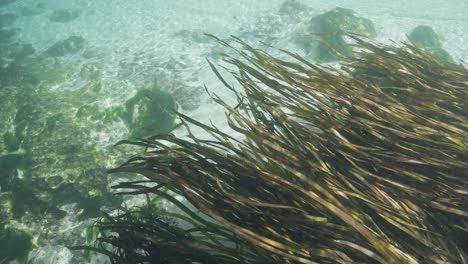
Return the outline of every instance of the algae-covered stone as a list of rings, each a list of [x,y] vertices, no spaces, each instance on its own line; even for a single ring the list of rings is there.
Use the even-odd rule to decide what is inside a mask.
[[[363,35],[369,37],[376,37],[376,32],[373,23],[368,19],[360,17],[354,15],[353,10],[342,8],[337,7],[337,8],[318,16],[314,17],[311,21],[310,29],[312,33],[317,33],[321,36],[321,40],[317,48],[317,60],[325,62],[339,60],[340,58],[338,54],[342,56],[352,56],[352,48],[343,37],[343,33],[351,33]]]
[[[125,120],[128,114],[127,109],[126,111],[125,107],[117,106],[118,107],[113,107],[105,109],[104,113],[104,117],[103,122],[107,124],[108,124],[121,120]]]
[[[0,29],[0,44],[7,43],[11,41],[16,35],[18,30],[16,29]]]
[[[15,0],[0,0],[0,7],[11,3],[15,2]]]
[[[9,131],[8,131],[4,133],[3,138],[4,143],[8,152],[13,152],[18,150],[20,146],[21,142],[21,139]]]
[[[95,81],[100,79],[101,75],[100,67],[94,64],[93,64],[88,63],[83,65],[80,71],[80,75],[83,79]]]
[[[177,32],[173,35],[175,37],[179,37],[193,42],[202,44],[205,43],[209,43],[211,39],[211,38],[207,36],[202,32],[200,31],[196,31],[184,29]]]
[[[39,135],[39,139],[42,140],[43,140],[52,136],[53,134],[60,122],[63,122],[65,119],[65,115],[62,113],[57,113],[47,118],[44,126],[42,130]]]
[[[27,162],[27,155],[24,153],[13,153],[1,156],[0,157],[0,185],[2,186],[2,190],[5,191],[10,189],[12,180],[17,176],[18,169],[24,167]]]
[[[74,20],[79,17],[81,13],[79,10],[71,9],[60,9],[54,11],[49,18],[49,20],[53,22],[66,23],[71,21]]]
[[[125,108],[121,106],[104,108],[105,109],[99,109],[98,105],[94,103],[90,104],[86,104],[80,107],[76,113],[75,117],[82,119],[89,119],[95,121],[101,121],[105,124],[110,124],[117,121],[121,120],[125,121],[128,114]]]
[[[42,83],[45,87],[49,86],[49,87],[53,84],[61,83],[67,79],[67,77],[74,73],[75,69],[75,65],[68,63],[65,65],[61,62],[52,58],[41,56],[33,56],[22,61],[20,66],[22,67],[24,72],[34,84]]]
[[[2,263],[11,263],[16,260],[20,263],[26,263],[29,252],[33,249],[32,237],[29,233],[22,230],[11,228],[9,228],[0,233],[0,260],[2,260]]]
[[[13,60],[15,62],[14,63],[18,64],[18,61],[22,60],[32,55],[34,55],[35,51],[35,50],[31,44],[13,43],[12,44],[4,45],[0,51],[0,56],[9,60]]]
[[[22,60],[29,56],[34,55],[35,51],[35,50],[32,45],[33,44],[17,44],[12,50],[11,56],[16,60]]]
[[[97,105],[95,104],[87,104],[82,106],[78,109],[78,110],[75,116],[78,118],[86,118],[90,117],[92,118],[98,115],[99,111],[99,109]]]
[[[64,40],[58,42],[46,50],[45,54],[52,57],[60,57],[72,54],[74,54],[80,51],[84,48],[85,44],[85,40],[83,37],[79,36],[72,36]]]
[[[126,102],[126,106],[128,114],[127,122],[132,130],[132,137],[141,137],[170,132],[174,127],[176,114],[172,111],[177,109],[176,103],[173,97],[168,93],[155,88],[151,89],[145,89],[140,91],[133,97]]]
[[[296,15],[308,10],[309,8],[308,6],[297,0],[287,0],[285,1],[284,1],[279,10],[278,13],[281,15],[296,16]]]
[[[35,16],[40,14],[44,12],[45,8],[45,4],[41,3],[40,3],[35,6],[31,7],[32,6],[24,7],[21,10],[21,15],[24,16]]]
[[[453,60],[447,51],[444,50],[442,46],[442,37],[435,32],[430,26],[420,25],[413,29],[409,35],[408,38],[413,45],[424,50],[428,52],[435,57],[449,62],[453,62]]]
[[[203,95],[205,91],[204,91],[203,87],[199,86],[190,86],[182,84],[176,86],[179,88],[173,89],[172,93],[174,97],[177,101],[179,106],[184,110],[187,111],[191,111],[196,109],[200,106],[201,102],[201,98],[200,100],[201,95]]]
[[[11,26],[15,23],[17,16],[14,14],[9,13],[5,14],[0,14],[0,28],[10,27]]]
[[[44,87],[51,87],[52,84],[63,82],[68,76],[74,72],[74,65],[69,63],[66,67],[56,60],[42,56],[32,56],[35,55],[30,53],[35,50],[31,50],[32,46],[26,45],[27,46],[17,47],[19,49],[11,51],[8,56],[16,59],[15,61],[4,66],[5,67],[0,66],[0,84],[1,82],[0,90],[7,86],[28,86],[30,85],[38,87],[39,84],[43,84]]]

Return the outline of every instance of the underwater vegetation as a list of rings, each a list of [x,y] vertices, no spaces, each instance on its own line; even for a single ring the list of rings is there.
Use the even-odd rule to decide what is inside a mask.
[[[119,142],[144,147],[144,154],[132,158],[110,172],[137,173],[145,176],[148,181],[123,183],[114,187],[126,194],[145,194],[148,201],[146,206],[122,210],[115,216],[108,215],[96,225],[100,232],[96,246],[76,247],[107,254],[114,263],[170,263],[466,263],[467,212],[468,124],[466,113],[468,86],[468,70],[462,66],[442,60],[406,42],[399,47],[377,44],[348,34],[359,49],[344,61],[340,69],[311,63],[296,54],[285,51],[292,58],[287,61],[273,57],[236,38],[232,41],[216,40],[237,55],[225,55],[223,67],[236,79],[242,91],[232,86],[214,64],[209,62],[216,76],[237,97],[237,105],[231,106],[215,95],[211,97],[226,109],[226,119],[233,132],[244,136],[240,139],[178,112],[179,126],[185,127],[189,138],[179,138],[170,133],[158,134],[134,141]],[[155,201],[164,199],[177,207],[181,213],[172,213],[160,209]],[[203,139],[191,134],[191,127],[203,128],[212,137]],[[193,207],[185,206],[176,198],[181,194]]]

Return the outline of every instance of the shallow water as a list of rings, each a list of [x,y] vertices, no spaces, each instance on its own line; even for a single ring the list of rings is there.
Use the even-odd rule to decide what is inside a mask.
[[[232,103],[235,98],[220,83],[207,64],[206,58],[218,63],[220,49],[214,40],[202,34],[208,33],[224,38],[235,35],[259,47],[263,41],[274,47],[268,50],[275,54],[278,48],[284,48],[298,53],[314,61],[314,53],[295,40],[306,33],[311,17],[321,14],[337,6],[354,10],[356,16],[371,19],[378,35],[374,38],[385,43],[404,41],[413,28],[419,25],[428,25],[443,38],[443,47],[459,64],[468,60],[468,2],[464,0],[399,1],[343,0],[324,1],[314,0],[302,1],[309,9],[288,13],[279,13],[283,0],[199,0],[85,1],[81,0],[57,1],[12,1],[0,1],[0,15],[14,14],[0,23],[0,67],[0,172],[0,225],[26,231],[32,235],[34,247],[29,254],[30,263],[106,263],[105,257],[96,256],[86,259],[82,253],[69,251],[65,246],[86,243],[84,229],[100,216],[99,210],[112,211],[123,203],[130,205],[140,202],[132,198],[117,200],[113,198],[109,186],[122,179],[133,179],[132,175],[108,176],[105,170],[118,164],[135,153],[135,149],[115,149],[113,144],[132,135],[137,128],[128,112],[126,102],[141,90],[150,88],[155,84],[163,91],[173,97],[181,112],[205,123],[212,122],[222,130],[228,130],[222,108],[214,103],[205,93],[204,86]],[[72,36],[79,37],[64,46],[62,42]],[[185,131],[177,130],[176,135],[185,137]],[[194,130],[197,135],[203,136],[202,131]],[[53,48],[57,43],[63,46]]]

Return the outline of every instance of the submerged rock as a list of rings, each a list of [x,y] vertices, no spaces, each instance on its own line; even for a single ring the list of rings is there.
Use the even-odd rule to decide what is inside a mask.
[[[313,18],[310,23],[310,30],[312,34],[318,34],[321,40],[317,48],[316,55],[317,60],[325,62],[339,60],[340,58],[338,54],[342,56],[351,56],[352,52],[352,48],[343,37],[342,33],[351,33],[363,35],[369,37],[376,37],[376,31],[372,22],[368,19],[356,16],[354,14],[352,10],[338,7],[335,9]]]
[[[7,261],[6,263],[11,263],[16,260],[20,263],[26,263],[29,253],[33,247],[32,238],[31,234],[24,231],[12,228],[9,228],[3,231],[0,230],[0,259],[2,262]]]
[[[45,10],[45,4],[41,3],[40,3],[35,6],[31,7],[23,7],[21,10],[21,15],[24,16],[35,16],[40,14],[44,12]]]
[[[52,57],[60,57],[72,54],[74,54],[80,51],[84,48],[85,44],[85,40],[83,37],[79,36],[72,36],[64,40],[58,42],[46,50],[45,54]]]
[[[11,3],[15,2],[15,0],[0,0],[0,7]]]
[[[173,34],[174,37],[179,37],[185,40],[201,44],[209,43],[212,39],[206,35],[201,31],[196,31],[183,29]]]
[[[297,15],[310,9],[308,6],[297,0],[287,0],[285,1],[284,1],[280,8],[278,12],[278,14],[282,15],[295,16]]]
[[[0,14],[0,28],[10,27],[11,26],[16,22],[17,16],[14,14],[9,13],[5,14]]]
[[[16,29],[0,29],[0,44],[9,43],[17,33],[19,31]]]
[[[66,23],[76,19],[77,18],[81,15],[81,11],[73,9],[60,9],[54,11],[49,18],[49,20],[53,22]]]
[[[443,38],[434,31],[430,26],[424,25],[420,25],[413,29],[409,35],[408,38],[413,45],[424,50],[428,52],[433,56],[442,60],[450,62],[454,62],[452,58],[447,51],[443,50],[442,43]]]
[[[172,91],[172,93],[175,98],[182,109],[186,111],[191,111],[196,109],[200,107],[201,104],[200,99],[201,95],[205,93],[203,87],[197,86],[189,86],[181,84],[179,86]]]
[[[34,54],[35,50],[31,44],[13,43],[8,45],[4,45],[0,51],[0,55],[2,58],[6,58],[13,61],[19,61],[24,59]]]
[[[140,91],[126,102],[126,108],[128,113],[127,122],[132,131],[131,133],[132,137],[143,137],[161,133],[167,133],[174,129],[176,114],[170,110],[176,110],[177,106],[175,100],[169,93],[162,91],[157,88],[150,89],[145,89]]]
[[[20,146],[21,142],[21,138],[20,138],[10,131],[8,131],[3,134],[3,140],[5,147],[8,152],[13,152],[18,150]]]

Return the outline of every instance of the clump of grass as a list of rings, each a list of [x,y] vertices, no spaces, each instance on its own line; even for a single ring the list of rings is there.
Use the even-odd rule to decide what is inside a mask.
[[[178,138],[171,134],[157,135],[134,142],[128,141],[120,142],[145,147],[144,155],[133,158],[111,172],[130,172],[142,174],[152,182],[164,184],[175,193],[183,196],[200,212],[214,219],[216,223],[202,222],[191,208],[184,211],[199,222],[193,225],[207,232],[203,241],[211,236],[221,236],[231,242],[205,247],[185,246],[202,240],[187,235],[187,230],[168,231],[172,236],[165,237],[159,222],[146,228],[144,221],[133,222],[132,218],[112,217],[108,221],[118,224],[103,229],[120,234],[114,241],[102,240],[120,248],[126,248],[122,243],[134,240],[135,254],[142,256],[161,254],[150,250],[168,244],[177,249],[182,247],[194,254],[201,252],[227,258],[220,259],[195,259],[203,263],[230,263],[235,260],[246,263],[461,263],[466,260],[467,215],[468,121],[466,115],[468,84],[468,70],[461,66],[439,60],[408,44],[403,47],[385,46],[355,38],[358,52],[338,69],[310,63],[296,54],[284,51],[291,56],[291,61],[278,59],[235,38],[233,42],[217,41],[238,54],[224,57],[225,66],[244,90],[239,92],[225,80],[216,66],[208,62],[221,82],[237,96],[238,104],[232,107],[214,94],[213,100],[225,107],[228,126],[245,137],[240,140],[180,113],[179,118],[188,133],[188,139]],[[141,193],[155,193],[173,201],[173,197],[152,188],[130,185]],[[191,133],[192,126],[200,127],[211,135],[212,139],[202,139]],[[134,233],[130,237],[118,226],[123,223]],[[163,251],[176,257],[183,251]]]
[[[164,184],[148,187],[148,181],[122,183],[113,188],[133,189],[133,191],[123,192],[119,194],[146,194],[149,202],[141,207],[127,208],[121,208],[116,215],[105,215],[93,228],[98,230],[99,236],[95,245],[79,246],[70,248],[96,252],[107,255],[113,263],[233,263],[274,263],[278,260],[269,255],[267,251],[254,247],[223,226],[208,220],[193,211],[188,206],[181,202],[162,188]],[[174,205],[181,212],[170,212],[159,207],[158,202],[162,199],[166,200]],[[157,199],[150,199],[149,193],[157,195]]]

